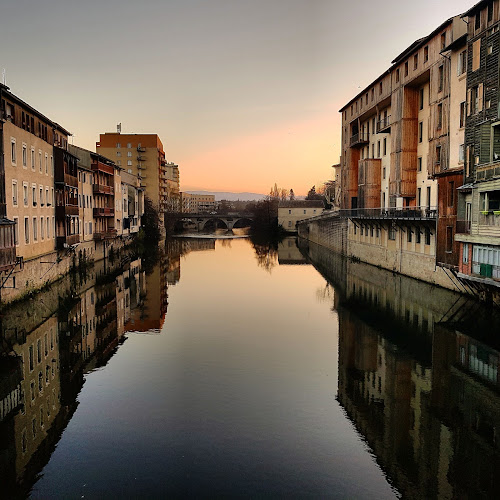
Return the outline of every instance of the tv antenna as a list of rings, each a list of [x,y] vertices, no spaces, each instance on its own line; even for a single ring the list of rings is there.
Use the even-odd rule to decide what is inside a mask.
[[[2,70],[2,84],[5,85],[6,85],[6,70],[4,67]]]

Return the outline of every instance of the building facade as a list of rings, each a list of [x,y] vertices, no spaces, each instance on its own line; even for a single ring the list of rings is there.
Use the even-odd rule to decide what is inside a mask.
[[[202,194],[190,193],[182,192],[180,197],[181,209],[183,213],[210,213],[216,210],[216,206],[215,195]]]
[[[291,200],[289,201],[280,201],[278,207],[278,224],[282,226],[287,232],[297,232],[297,222],[313,217],[321,215],[324,210],[324,202],[320,200]]]

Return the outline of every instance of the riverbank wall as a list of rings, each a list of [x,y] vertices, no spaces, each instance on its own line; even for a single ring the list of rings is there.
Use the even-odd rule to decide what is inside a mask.
[[[356,231],[352,222],[348,219],[335,214],[304,220],[298,224],[298,237],[312,242],[351,259],[356,260],[437,286],[462,293],[470,294],[469,290],[463,286],[450,270],[437,266],[435,256],[430,249],[424,248],[423,252],[410,251],[405,248],[402,236],[403,232],[399,231],[395,240],[390,240],[385,229],[379,229],[372,235],[363,235],[360,231]]]
[[[0,283],[4,284],[0,290],[0,303],[3,305],[29,297],[68,275],[72,267],[100,261],[132,243],[133,239],[130,237],[125,239],[119,238],[111,240],[82,242],[75,247],[62,250],[57,250],[26,260],[19,261],[13,271],[0,278]]]

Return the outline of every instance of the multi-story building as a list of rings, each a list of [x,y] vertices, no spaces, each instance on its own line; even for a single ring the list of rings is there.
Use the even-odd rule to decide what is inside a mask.
[[[180,212],[181,208],[180,185],[180,181],[179,168],[176,164],[171,162],[167,162],[165,166],[166,170],[164,175],[166,183],[165,191],[166,195],[166,210],[169,212]]]
[[[94,198],[93,203],[94,233],[94,240],[103,240],[113,238],[117,236],[117,231],[115,217],[115,174],[116,170],[113,162],[99,154],[91,153],[92,160],[91,169],[93,173],[93,192]]]
[[[1,119],[3,160],[2,165],[4,170],[0,183],[6,195],[5,204],[0,203],[0,217],[6,217],[15,223],[14,237],[17,255],[27,261],[55,250],[56,244],[55,220],[56,216],[54,173],[55,149],[62,150],[67,146],[68,132],[10,92],[7,87],[2,85],[0,89],[1,97]],[[7,210],[2,213],[2,206]],[[0,227],[6,224],[0,223]]]
[[[468,27],[467,54],[467,98],[464,104],[466,119],[465,155],[466,165],[463,184],[459,189],[459,213],[456,238],[460,246],[460,277],[468,279],[469,284],[480,287],[491,285],[497,287],[500,276],[500,124],[499,116],[500,102],[499,54],[500,50],[500,4],[498,0],[480,1],[463,15]]]
[[[197,194],[182,192],[180,196],[181,209],[183,213],[209,213],[216,210],[216,206],[215,195]]]
[[[144,212],[144,190],[140,186],[140,178],[122,170],[121,175],[122,205],[123,225],[122,235],[130,235],[138,232],[141,224],[141,219]]]
[[[96,146],[97,152],[108,158],[128,173],[141,176],[141,185],[145,190],[145,195],[151,199],[155,207],[162,213],[167,210],[167,182],[165,154],[162,143],[157,134],[122,134],[119,132],[100,134],[100,139]]]
[[[91,167],[92,165],[92,152],[83,148],[72,145],[68,145],[68,151],[78,158],[77,168],[78,176],[78,194],[79,216],[80,242],[84,243],[93,241],[93,236],[95,224],[93,214],[93,185],[92,178],[93,176]]]
[[[457,16],[447,20],[427,36],[418,40],[395,58],[392,66],[342,108],[342,192],[341,201],[344,215],[349,218],[348,241],[351,253],[368,262],[419,278],[445,282],[450,280],[442,272],[437,278],[434,272],[436,263],[451,266],[458,264],[458,253],[454,251],[454,222],[456,218],[456,190],[463,167],[463,124],[458,117],[465,98],[465,70],[463,58],[467,25]],[[444,202],[443,220],[438,222],[438,199],[440,207]]]
[[[58,147],[54,147],[54,158],[55,172],[54,176],[55,186],[55,196],[56,240],[57,248],[62,249],[80,243],[80,226],[78,196],[78,179],[77,164],[78,158],[65,149]],[[35,239],[36,225],[35,220],[33,226],[33,236]]]

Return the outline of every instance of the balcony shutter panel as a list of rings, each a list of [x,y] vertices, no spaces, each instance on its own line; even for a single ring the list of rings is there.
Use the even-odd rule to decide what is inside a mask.
[[[479,160],[480,164],[485,164],[490,162],[490,153],[491,131],[491,127],[489,123],[485,123],[480,125],[479,129],[480,141],[480,156]]]
[[[467,116],[470,116],[471,112],[471,89],[468,89],[467,92]]]
[[[477,112],[479,112],[483,110],[483,93],[484,95],[483,87],[483,83],[480,83],[478,86],[478,107]]]

